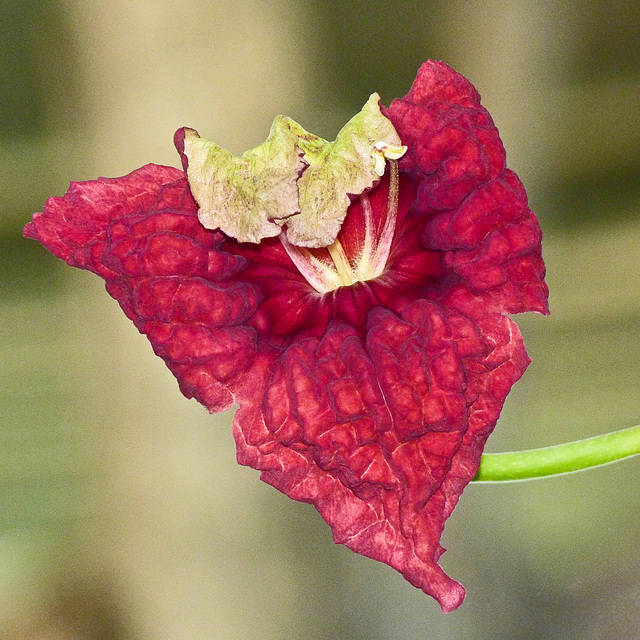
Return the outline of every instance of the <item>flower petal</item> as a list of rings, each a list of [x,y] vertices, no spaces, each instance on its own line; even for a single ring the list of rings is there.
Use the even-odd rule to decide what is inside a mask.
[[[197,207],[192,198],[183,172],[169,167],[148,165],[122,178],[73,183],[64,198],[51,198],[25,229],[25,235],[38,240],[56,255],[72,265],[95,272],[106,280],[106,287],[141,332],[147,334],[156,353],[163,358],[177,378],[184,394],[197,399],[211,411],[221,411],[235,404],[239,377],[253,365],[256,349],[255,331],[244,322],[254,314],[261,299],[261,291],[250,282],[230,281],[248,265],[243,258],[220,252],[217,248],[223,238],[222,234],[204,229],[197,218]]]
[[[202,139],[194,129],[180,128],[174,137],[193,195],[199,206],[199,219],[208,229],[218,229],[241,242],[259,243],[262,239],[277,236],[286,222],[284,232],[290,244],[307,247],[326,247],[334,242],[340,230],[352,197],[360,194],[377,182],[384,172],[385,156],[398,158],[405,152],[389,119],[381,111],[379,95],[374,93],[361,110],[339,132],[334,142],[329,142],[306,131],[290,118],[279,116],[274,120],[268,140],[238,158],[212,142]]]
[[[436,598],[447,612],[459,606],[465,591],[436,565],[443,550],[438,542],[445,522],[464,487],[476,474],[484,442],[493,428],[508,390],[529,364],[519,332],[510,320],[502,315],[486,321],[482,332],[465,316],[446,314],[438,305],[421,300],[408,307],[401,316],[380,308],[371,313],[365,338],[352,326],[331,322],[322,338],[308,338],[291,346],[273,363],[263,396],[240,408],[234,426],[239,461],[262,471],[262,479],[297,500],[313,503],[332,528],[335,541],[396,568],[413,584]]]
[[[528,206],[525,191],[516,174],[505,168],[505,153],[497,131],[489,114],[480,104],[480,97],[469,81],[442,62],[428,61],[422,65],[412,88],[405,98],[393,101],[387,112],[409,151],[400,161],[401,170],[420,184],[412,213],[425,219],[421,242],[426,249],[443,251],[443,264],[448,272],[440,279],[445,285],[443,304],[453,306],[478,318],[490,311],[513,313],[528,311],[548,313],[548,290],[544,282],[545,269],[541,254],[541,234],[537,219]]]

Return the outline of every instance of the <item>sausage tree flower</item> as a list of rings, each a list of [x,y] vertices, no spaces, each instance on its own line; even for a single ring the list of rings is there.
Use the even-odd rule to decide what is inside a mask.
[[[237,158],[185,127],[174,136],[185,170],[150,164],[120,178],[73,183],[64,197],[51,198],[24,231],[72,266],[92,271],[106,280],[106,288],[176,377],[183,393],[215,413],[239,404],[233,428],[239,462],[261,471],[261,478],[295,500],[312,503],[332,529],[334,541],[396,568],[409,582],[435,598],[446,612],[461,605],[465,591],[439,567],[441,533],[465,486],[477,473],[484,444],[494,427],[506,397],[529,363],[520,332],[508,315],[528,311],[548,313],[540,230],[518,177],[505,166],[505,153],[496,129],[472,84],[442,62],[425,62],[408,94],[385,109],[375,93],[332,143],[312,135],[287,118],[277,117],[267,142]]]

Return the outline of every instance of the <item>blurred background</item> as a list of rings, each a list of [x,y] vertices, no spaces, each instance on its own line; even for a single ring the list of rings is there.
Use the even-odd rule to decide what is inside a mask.
[[[377,0],[247,2],[239,0],[4,0],[0,1],[0,631],[1,640],[176,640],[323,639],[610,640],[640,638],[640,468],[638,458],[571,476],[525,483],[469,486],[445,531],[443,567],[469,590],[464,606],[448,615],[393,570],[331,543],[330,531],[312,507],[294,502],[259,481],[257,472],[236,465],[230,413],[214,417],[180,395],[176,382],[93,275],[70,269],[20,234],[22,227],[50,196],[64,194],[70,181],[122,175],[150,161],[178,166],[172,132],[186,124],[237,154],[265,140],[274,115],[287,114],[311,131],[330,140],[375,90],[386,104],[407,92],[422,60],[443,59],[475,83],[502,134],[510,166],[521,176],[543,227],[553,316],[518,318],[534,364],[511,394],[488,451],[501,451],[551,445],[640,423],[640,2],[499,0],[410,0],[393,4]]]

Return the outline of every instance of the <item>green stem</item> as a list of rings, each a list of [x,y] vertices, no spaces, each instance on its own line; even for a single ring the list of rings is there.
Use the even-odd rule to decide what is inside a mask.
[[[483,454],[480,467],[474,481],[479,482],[499,482],[523,480],[567,473],[605,464],[631,456],[640,454],[640,425],[627,429],[582,440],[544,448],[513,452],[489,454]]]

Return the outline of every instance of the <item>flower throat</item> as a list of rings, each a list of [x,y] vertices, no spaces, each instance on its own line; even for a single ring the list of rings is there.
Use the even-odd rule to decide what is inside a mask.
[[[398,208],[399,177],[397,160],[386,158],[389,165],[389,187],[385,220],[384,225],[380,231],[376,232],[373,209],[367,192],[362,192],[358,198],[364,216],[364,239],[348,254],[340,240],[340,233],[334,242],[324,248],[313,249],[297,246],[291,243],[284,232],[279,234],[280,241],[291,259],[300,272],[314,289],[320,293],[327,293],[344,286],[349,286],[357,282],[363,282],[380,276],[385,269],[395,231]]]

